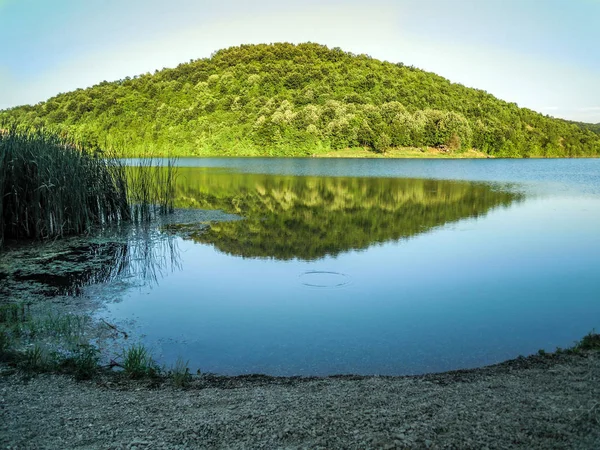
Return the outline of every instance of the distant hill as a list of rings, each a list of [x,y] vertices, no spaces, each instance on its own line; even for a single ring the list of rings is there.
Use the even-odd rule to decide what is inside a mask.
[[[391,147],[439,147],[453,151],[475,148],[493,156],[600,156],[600,138],[597,125],[585,125],[552,118],[498,99],[486,92],[451,83],[440,76],[398,63],[383,62],[364,55],[357,55],[311,43],[296,45],[282,43],[269,45],[245,45],[218,51],[210,58],[191,61],[174,68],[112,82],[103,82],[90,88],[62,94],[34,106],[22,106],[0,112],[0,127],[48,127],[84,143],[117,149],[123,155],[135,155],[149,151],[158,155],[170,152],[182,155],[307,155],[343,148],[366,147],[382,152]]]

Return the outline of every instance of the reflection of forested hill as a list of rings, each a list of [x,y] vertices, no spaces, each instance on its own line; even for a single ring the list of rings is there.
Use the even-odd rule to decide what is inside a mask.
[[[312,260],[354,249],[364,249],[373,244],[410,237],[453,221],[482,215],[495,207],[508,205],[519,198],[517,194],[495,190],[486,184],[457,181],[443,181],[418,179],[372,178],[307,177],[220,173],[201,169],[181,168],[175,206],[219,209],[244,216],[246,220],[211,224],[207,232],[195,234],[193,238],[199,242],[212,244],[221,251],[239,256]]]
[[[446,146],[454,150],[474,148],[494,156],[600,156],[600,137],[591,131],[564,120],[554,119],[496,98],[486,92],[451,83],[440,76],[398,63],[394,64],[311,43],[296,45],[280,43],[271,45],[246,45],[218,51],[212,57],[181,64],[176,68],[112,82],[104,82],[92,87],[58,95],[36,106],[23,106],[0,112],[0,129],[16,124],[48,128],[89,144],[115,148],[126,156],[144,154],[148,151],[162,155],[175,152],[181,155],[275,155],[299,156],[350,147],[368,147],[383,152],[390,146]]]

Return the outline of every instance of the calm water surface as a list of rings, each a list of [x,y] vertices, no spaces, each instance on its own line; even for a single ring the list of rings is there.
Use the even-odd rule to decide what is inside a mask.
[[[165,232],[146,245],[144,263],[152,274],[126,280],[128,288],[100,314],[132,331],[134,338],[149,346],[160,363],[171,364],[179,357],[190,360],[190,367],[223,374],[263,373],[275,375],[380,374],[413,374],[479,366],[559,346],[568,346],[600,324],[600,160],[378,160],[248,159],[180,159],[177,207],[215,209],[240,215],[246,219],[212,224],[204,233],[188,225],[178,236]]]

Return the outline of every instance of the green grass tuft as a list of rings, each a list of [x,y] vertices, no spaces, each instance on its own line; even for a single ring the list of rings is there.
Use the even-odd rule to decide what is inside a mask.
[[[38,372],[44,372],[48,370],[49,364],[48,357],[44,350],[39,344],[35,344],[33,347],[29,348],[24,352],[22,361],[21,362],[21,368],[27,371]]]
[[[189,367],[189,361],[184,361],[182,358],[178,358],[173,368],[171,369],[170,374],[176,387],[184,387],[190,382],[192,378]]]
[[[69,358],[65,358],[61,365],[66,371],[74,374],[75,378],[79,380],[90,379],[97,373],[100,356],[99,355],[99,349],[90,344],[80,344]]]
[[[160,371],[156,363],[151,356],[148,350],[141,344],[133,345],[123,351],[123,368],[125,373],[129,378],[136,379],[143,378],[147,376],[151,377],[157,375]]]

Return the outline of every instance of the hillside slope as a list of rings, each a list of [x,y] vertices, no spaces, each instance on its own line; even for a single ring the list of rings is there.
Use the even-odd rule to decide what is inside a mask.
[[[576,124],[585,129],[588,129],[592,131],[597,134],[600,134],[600,123],[595,124],[578,122]]]
[[[297,45],[284,44],[246,45],[216,52],[211,58],[192,61],[174,68],[112,82],[104,82],[87,89],[61,94],[35,106],[22,106],[0,112],[0,127],[49,127],[80,141],[114,149],[127,156],[149,151],[158,155],[173,152],[180,155],[307,155],[343,148],[368,147],[382,152],[391,147],[443,147],[455,151],[474,148],[495,156],[600,156],[600,137],[590,129],[562,120],[554,119],[500,100],[485,92],[454,84],[439,76],[408,66],[379,61],[364,55],[356,55],[310,43]]]

